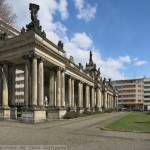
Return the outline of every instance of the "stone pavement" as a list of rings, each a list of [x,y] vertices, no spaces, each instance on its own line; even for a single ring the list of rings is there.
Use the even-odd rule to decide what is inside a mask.
[[[67,145],[68,150],[150,150],[150,134],[144,133],[119,132],[115,131],[107,131],[101,130],[97,127],[103,126],[114,120],[127,114],[129,112],[118,112],[114,113],[110,113],[90,116],[83,118],[79,118],[71,120],[49,120],[48,122],[36,124],[27,124],[18,122],[10,121],[0,121],[0,145]]]

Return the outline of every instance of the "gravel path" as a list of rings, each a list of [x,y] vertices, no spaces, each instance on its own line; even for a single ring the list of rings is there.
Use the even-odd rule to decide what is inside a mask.
[[[116,113],[112,113],[96,115],[83,118],[79,118],[71,120],[49,120],[48,122],[36,124],[27,124],[18,122],[10,121],[0,121],[0,145],[67,145],[68,150],[150,150],[150,134],[144,133],[134,133],[126,132],[108,131],[100,130],[99,126],[103,126],[127,114],[127,112],[118,112]]]

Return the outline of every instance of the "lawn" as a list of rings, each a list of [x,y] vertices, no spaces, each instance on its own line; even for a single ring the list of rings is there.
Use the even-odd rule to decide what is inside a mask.
[[[150,132],[150,113],[146,112],[131,112],[131,113],[124,117],[106,126],[106,128],[118,130],[137,131],[146,131]]]

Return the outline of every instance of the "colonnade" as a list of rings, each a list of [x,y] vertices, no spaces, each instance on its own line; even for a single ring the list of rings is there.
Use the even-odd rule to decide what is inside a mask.
[[[91,85],[82,81],[82,80],[77,79],[71,75],[66,74],[65,69],[58,66],[49,68],[49,74],[48,102],[49,100],[48,106],[48,110],[55,109],[59,110],[59,111],[63,109],[63,113],[57,117],[62,117],[67,110],[80,111],[80,112],[85,111],[94,111],[95,108],[99,108],[97,109],[101,112],[103,107],[105,109],[114,108],[117,106],[116,102],[116,98],[114,95],[110,94],[106,91],[102,93],[102,88],[100,84],[97,86]],[[24,62],[24,106],[22,109],[22,114],[26,115],[27,110],[35,110],[39,112],[42,111],[46,111],[44,104],[44,99],[45,95],[44,90],[45,90],[44,81],[44,71],[45,67],[44,62],[45,60],[38,56],[33,54],[34,55],[29,55],[23,56]],[[14,65],[8,63],[8,62],[4,61],[0,66],[0,86],[1,97],[0,100],[1,107],[5,108],[9,108],[9,106],[13,106],[15,103],[15,69]],[[53,115],[50,112],[49,115]],[[42,117],[45,118],[45,116]]]

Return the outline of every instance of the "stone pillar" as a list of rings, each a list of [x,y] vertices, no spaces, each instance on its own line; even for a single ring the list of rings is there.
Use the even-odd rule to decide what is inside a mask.
[[[74,79],[72,79],[71,82],[71,105],[73,109],[74,107]]]
[[[83,109],[83,83],[81,81],[80,85],[81,91],[81,106]]]
[[[92,111],[96,111],[94,110],[95,106],[95,102],[94,95],[95,97],[94,92],[94,87],[91,87],[91,106],[90,104]]]
[[[30,105],[34,106],[37,106],[37,59],[38,58],[34,57],[32,59],[32,104]]]
[[[3,88],[2,93],[2,103],[3,107],[8,107],[8,64],[6,61],[3,65],[3,70],[2,77],[3,79],[2,90]]]
[[[78,106],[80,109],[81,105],[81,84],[79,80],[78,85]]]
[[[8,97],[9,101],[8,99],[8,105],[12,107],[14,107],[15,103],[15,75],[16,77],[15,72],[15,66],[13,64],[9,64],[9,65],[8,69],[9,67],[8,72]]]
[[[2,77],[2,106],[0,108],[0,118],[3,119],[11,118],[10,106],[9,108],[8,105],[8,62],[4,61],[6,62],[3,62],[3,66]]]
[[[107,101],[107,109],[111,108],[111,104],[110,95],[108,93],[107,98],[108,96]]]
[[[65,107],[65,74],[64,69],[61,74],[61,106]]]
[[[0,64],[0,106],[2,106],[2,64]]]
[[[54,107],[55,105],[55,71],[54,70],[50,70],[50,74],[49,83],[49,105],[50,107]]]
[[[44,60],[40,59],[38,65],[38,106],[43,107],[44,105],[44,68],[43,61]]]
[[[70,108],[71,106],[71,77],[69,77],[68,80],[68,104]]]
[[[89,97],[90,99],[89,91],[89,87],[90,86],[86,85],[86,99],[85,97],[86,103],[85,104],[86,108],[89,108]]]
[[[99,108],[100,102],[100,89],[98,87],[97,89],[96,102],[96,107]]]
[[[61,71],[59,67],[57,70],[57,87],[56,90],[57,92],[56,95],[57,93],[56,98],[56,106],[59,107],[61,106]]]
[[[24,103],[25,107],[28,107],[29,103],[29,70],[30,72],[29,68],[29,64],[30,66],[29,60],[26,60],[25,65],[24,78]]]
[[[107,91],[104,91],[103,96],[103,104],[105,110],[107,107],[106,105],[107,101]]]

